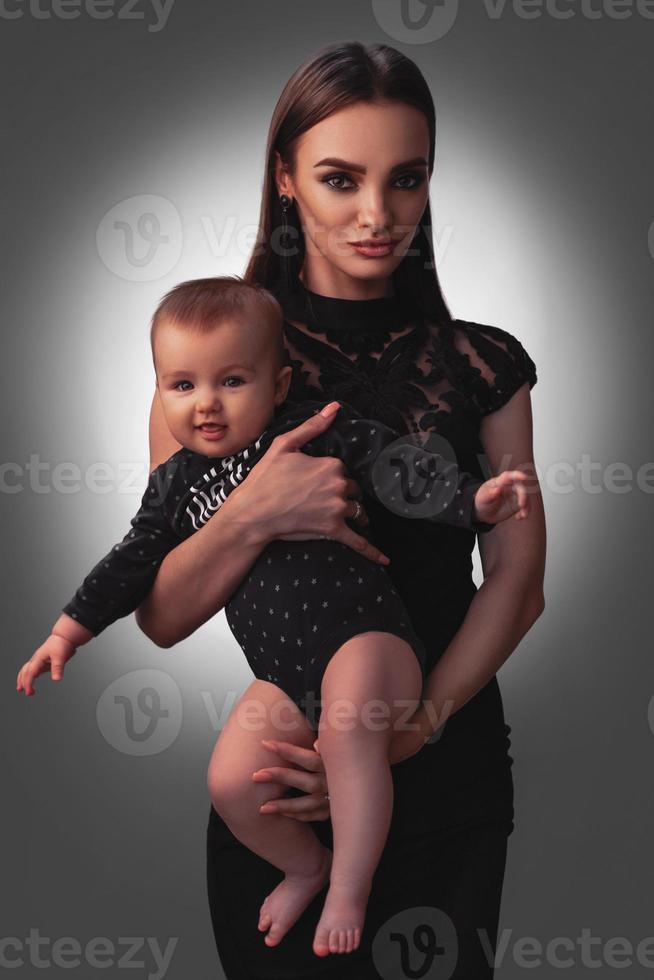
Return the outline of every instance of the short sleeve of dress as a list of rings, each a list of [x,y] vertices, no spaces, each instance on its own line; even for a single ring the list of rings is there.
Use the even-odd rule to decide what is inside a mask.
[[[492,325],[484,325],[467,321],[453,320],[454,342],[458,351],[465,356],[470,366],[469,376],[471,389],[468,394],[482,417],[501,408],[524,383],[528,383],[531,390],[537,381],[536,365],[519,340],[509,332]]]

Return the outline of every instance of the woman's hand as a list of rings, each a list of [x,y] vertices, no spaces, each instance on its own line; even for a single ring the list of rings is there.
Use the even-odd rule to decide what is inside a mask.
[[[275,752],[283,759],[302,767],[302,769],[294,769],[283,766],[268,766],[252,775],[256,782],[272,782],[302,790],[305,795],[298,797],[282,797],[267,802],[261,806],[260,813],[279,813],[303,822],[329,819],[330,807],[327,795],[327,785],[323,762],[317,749],[319,740],[314,741],[314,750],[306,749],[289,742],[274,740],[262,740],[262,745]]]
[[[379,564],[389,564],[389,559],[364,537],[360,536],[345,523],[345,518],[353,518],[358,508],[353,499],[361,500],[362,492],[358,483],[349,477],[343,461],[332,456],[314,457],[300,451],[301,447],[327,429],[337,413],[325,415],[319,412],[291,430],[275,437],[267,450],[245,479],[229,496],[226,503],[245,515],[250,523],[257,526],[259,535],[266,544],[274,539],[305,540],[323,537],[341,542]],[[370,521],[360,504],[357,522],[366,527]]]
[[[278,740],[261,740],[264,746],[295,765],[300,765],[302,769],[293,769],[283,766],[268,766],[252,775],[256,782],[272,782],[302,790],[305,795],[298,797],[282,797],[267,802],[261,806],[260,813],[277,813],[303,821],[314,821],[327,819],[330,815],[330,803],[327,794],[327,782],[323,762],[319,752],[319,740],[315,739],[313,750],[302,748],[292,743]],[[420,707],[408,721],[411,728],[397,731],[391,740],[389,760],[391,765],[401,762],[418,753],[433,733],[426,712]]]

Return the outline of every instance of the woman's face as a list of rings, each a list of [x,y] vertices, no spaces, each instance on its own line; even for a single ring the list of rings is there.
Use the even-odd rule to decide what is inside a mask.
[[[302,274],[305,285],[315,292],[347,298],[364,298],[385,295],[390,292],[390,277],[411,245],[413,235],[428,202],[429,190],[429,133],[426,119],[418,109],[403,103],[374,103],[360,102],[332,114],[298,138],[294,176],[284,171],[277,153],[277,191],[288,194],[295,201],[305,239],[306,254]],[[386,242],[390,240],[390,249],[378,255],[364,254],[352,244],[368,240]]]

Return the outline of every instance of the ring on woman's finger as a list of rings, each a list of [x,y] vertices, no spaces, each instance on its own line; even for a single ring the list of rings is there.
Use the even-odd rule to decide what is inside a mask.
[[[324,797],[324,799],[328,800],[330,799],[329,794],[325,794]]]
[[[362,512],[362,507],[358,499],[355,503],[356,509],[353,515],[352,516],[352,520],[357,520],[360,516]]]

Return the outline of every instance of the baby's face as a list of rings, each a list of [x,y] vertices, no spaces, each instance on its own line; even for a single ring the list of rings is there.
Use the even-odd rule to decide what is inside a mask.
[[[285,400],[291,373],[290,367],[284,367],[277,373],[267,344],[261,342],[261,335],[240,320],[224,320],[207,334],[193,333],[168,320],[158,325],[155,341],[155,357],[157,382],[165,418],[172,435],[184,447],[207,456],[224,457],[239,451],[256,439],[272,420],[274,408]]]

